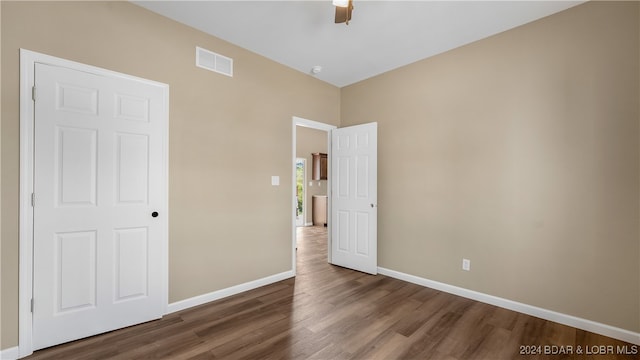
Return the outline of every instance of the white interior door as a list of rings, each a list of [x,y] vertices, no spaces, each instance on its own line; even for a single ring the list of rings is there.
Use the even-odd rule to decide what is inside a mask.
[[[122,77],[98,75],[56,66],[35,64],[35,127],[33,315],[33,347],[38,349],[147,321],[161,317],[165,307],[163,245],[164,227],[166,219],[164,180],[164,139],[166,110],[163,87]]]
[[[377,274],[377,122],[331,130],[331,173],[332,185],[331,198],[332,218],[331,263],[356,270],[372,274]]]

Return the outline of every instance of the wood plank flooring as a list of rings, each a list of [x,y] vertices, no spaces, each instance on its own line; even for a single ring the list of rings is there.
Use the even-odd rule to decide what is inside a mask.
[[[38,351],[26,359],[335,359],[639,359],[638,354],[618,355],[618,347],[625,347],[630,352],[639,347],[595,334],[383,276],[372,276],[327,264],[326,241],[326,228],[321,227],[298,228],[298,273],[297,277],[214,302],[168,315],[159,320]],[[530,355],[530,351],[545,353],[545,347],[554,354]],[[587,348],[600,353],[588,355],[583,351]],[[583,353],[577,354],[578,345]]]

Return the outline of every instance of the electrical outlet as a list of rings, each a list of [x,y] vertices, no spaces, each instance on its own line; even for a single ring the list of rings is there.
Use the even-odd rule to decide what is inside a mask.
[[[466,271],[470,271],[470,260],[468,259],[464,259],[463,257],[462,264],[462,269]]]

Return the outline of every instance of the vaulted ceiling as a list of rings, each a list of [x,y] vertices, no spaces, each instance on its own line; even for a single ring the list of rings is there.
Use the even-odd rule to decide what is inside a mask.
[[[388,1],[354,0],[353,20],[348,24],[334,24],[334,7],[331,0],[283,1],[264,1],[132,1],[138,5],[227,41],[339,87],[345,86],[414,62],[496,34],[580,4],[585,1]],[[322,71],[314,76],[310,70],[315,66],[322,66]]]

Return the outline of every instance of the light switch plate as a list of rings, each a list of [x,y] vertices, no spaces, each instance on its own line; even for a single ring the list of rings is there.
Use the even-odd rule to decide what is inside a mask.
[[[274,186],[279,186],[280,184],[280,180],[279,176],[272,176],[271,179],[271,184]]]
[[[463,257],[462,264],[462,269],[466,271],[470,271],[470,260],[468,259],[464,259]]]

